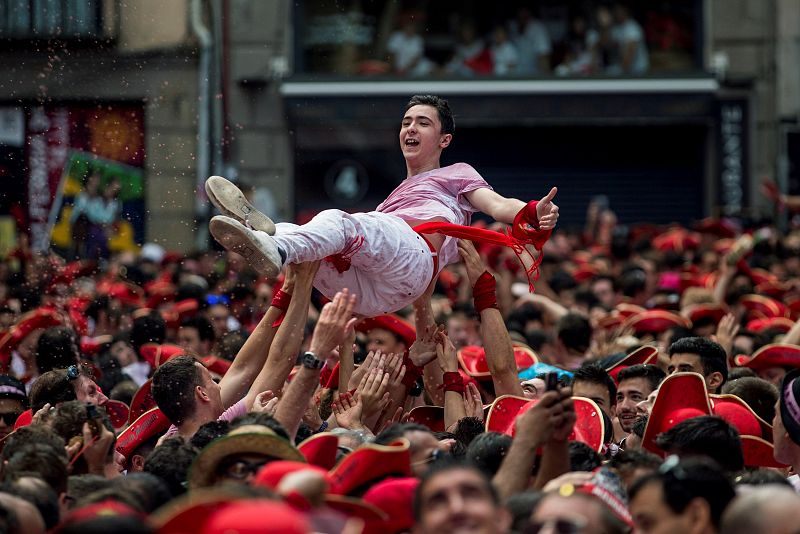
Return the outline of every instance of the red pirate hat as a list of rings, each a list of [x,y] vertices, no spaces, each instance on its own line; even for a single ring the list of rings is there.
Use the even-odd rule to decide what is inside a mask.
[[[621,370],[633,365],[642,364],[651,364],[657,361],[658,355],[658,349],[653,346],[645,345],[635,350],[616,363],[605,369],[616,383],[618,382],[617,377]]]
[[[196,299],[190,298],[176,302],[169,306],[162,308],[160,312],[165,321],[168,328],[173,329],[177,329],[184,320],[195,316],[199,309],[199,303]]]
[[[132,517],[141,521],[145,520],[144,514],[125,504],[116,500],[109,499],[71,510],[65,519],[60,523],[60,527],[91,520],[93,519],[111,517]]]
[[[169,344],[164,344],[146,343],[141,346],[139,351],[142,358],[150,364],[154,369],[173,358],[185,353],[184,349],[180,346]]]
[[[613,330],[621,327],[625,320],[625,317],[621,315],[617,312],[612,312],[603,317],[599,319],[597,324],[601,329],[606,330]]]
[[[367,333],[374,329],[382,329],[387,330],[400,337],[403,341],[407,349],[413,344],[416,339],[416,332],[414,326],[397,316],[392,314],[390,315],[385,315],[364,319],[356,325],[356,331]]]
[[[335,466],[338,452],[338,437],[330,433],[318,433],[308,438],[298,445],[298,449],[305,458],[309,464],[329,470]]]
[[[225,374],[231,366],[232,362],[230,361],[216,356],[210,355],[200,359],[201,363],[211,372],[220,376],[224,376]]]
[[[114,429],[121,429],[127,424],[130,414],[130,410],[127,404],[118,400],[109,399],[104,406],[105,409]]]
[[[132,423],[143,414],[149,410],[157,406],[155,401],[152,395],[151,388],[152,379],[147,379],[133,396],[131,403],[129,417],[129,423]]]
[[[428,405],[414,407],[408,414],[407,421],[417,423],[426,426],[434,432],[440,432],[445,430],[444,419],[444,408],[440,406]]]
[[[146,307],[155,309],[162,305],[173,301],[177,293],[177,289],[176,286],[167,280],[157,279],[145,284],[145,290],[147,294]]]
[[[736,427],[741,435],[749,435],[763,438],[772,441],[772,433],[773,429],[772,425],[760,417],[744,400],[737,396],[729,394],[714,395],[710,395],[713,413],[725,419]]]
[[[646,334],[659,334],[673,327],[680,327],[691,328],[691,322],[687,319],[675,313],[664,310],[648,310],[631,317],[627,319],[622,328],[632,328],[637,335]]]
[[[739,230],[734,222],[728,219],[706,218],[695,223],[694,228],[697,232],[714,236],[721,238],[734,238],[738,234]]]
[[[783,333],[787,333],[793,327],[794,323],[791,319],[784,317],[772,317],[768,318],[755,319],[748,321],[745,328],[750,332],[759,333],[769,329],[777,330]]]
[[[695,249],[699,245],[700,241],[698,234],[686,230],[682,228],[672,228],[657,236],[652,240],[652,244],[655,249],[665,252],[671,251],[678,252]]]
[[[599,270],[591,264],[587,264],[579,267],[574,271],[572,275],[574,280],[579,284],[586,281],[590,280],[594,277],[599,274]]]
[[[625,302],[621,302],[615,306],[615,309],[619,315],[621,315],[625,320],[633,316],[646,311],[646,309],[640,306],[633,304]]]
[[[157,529],[158,534],[197,534],[203,532],[203,528],[212,514],[229,506],[235,502],[235,496],[218,489],[200,489],[171,501],[166,505],[159,509],[150,517]]]
[[[774,449],[773,444],[757,436],[743,435],[741,437],[743,456],[745,461],[745,465],[749,467],[761,467],[784,468],[788,466],[777,461],[774,457]]]
[[[80,352],[85,356],[92,356],[97,355],[104,346],[109,345],[115,340],[112,335],[109,334],[93,337],[94,338],[86,337],[81,338],[80,343]]]
[[[676,373],[669,376],[661,383],[647,423],[643,437],[642,448],[663,456],[663,451],[656,446],[655,440],[658,435],[670,429],[682,421],[695,417],[712,414],[711,404],[707,391],[705,381],[702,375],[695,373]]]
[[[782,317],[788,316],[788,311],[786,306],[774,299],[760,295],[751,294],[742,296],[738,301],[743,305],[747,311],[747,316],[749,320],[761,318]]]
[[[283,502],[266,498],[250,499],[242,499],[237,495],[214,489],[209,491],[193,490],[187,497],[173,501],[151,517],[156,525],[158,534],[221,534],[231,532],[253,532],[255,525],[261,525],[268,520],[269,526],[268,532],[282,532],[288,534],[304,534],[311,531],[305,515]]]
[[[30,425],[32,423],[33,413],[32,409],[27,409],[20,414],[14,424],[14,430]]]
[[[789,310],[791,317],[796,320],[800,317],[800,296],[793,296],[795,297],[790,297],[786,299],[786,304]]]
[[[760,371],[771,367],[800,368],[800,346],[791,344],[770,344],[762,347],[755,352],[752,356],[738,355],[734,358],[735,365],[742,367],[747,367],[756,371]]]
[[[568,439],[572,441],[579,441],[589,445],[594,451],[601,452],[605,442],[605,431],[603,418],[599,408],[591,399],[580,397],[573,397],[576,416],[576,423]],[[539,402],[538,401],[510,395],[505,395],[497,398],[490,408],[486,421],[486,430],[505,434],[514,437],[516,430],[516,419]]]
[[[317,465],[289,460],[277,460],[266,464],[260,469],[253,480],[252,485],[264,487],[274,490],[278,487],[282,479],[287,475],[300,471],[311,471],[319,474],[330,484],[330,478],[328,470]]]
[[[775,279],[774,281],[768,281],[756,284],[755,290],[758,294],[767,295],[767,296],[781,301],[792,287]]]
[[[388,479],[374,485],[363,497],[364,501],[377,507],[382,510],[389,516],[389,520],[384,526],[383,532],[387,534],[391,533],[411,531],[415,523],[413,512],[413,502],[415,493],[419,483],[419,479],[413,477]]]
[[[50,283],[51,286],[60,283],[70,285],[75,279],[93,274],[97,268],[97,262],[93,260],[79,260],[68,263],[59,269]]]
[[[368,484],[390,476],[399,476],[404,477],[411,476],[409,442],[405,439],[399,439],[387,445],[365,444],[348,455],[330,472],[332,482],[330,493],[334,494],[345,495]]]
[[[703,303],[701,304],[691,305],[682,310],[681,314],[689,319],[693,324],[698,322],[709,321],[718,324],[721,319],[729,312],[726,306],[722,304],[710,303]]]
[[[483,379],[492,378],[487,364],[485,351],[483,347],[473,346],[465,346],[456,353],[461,367],[468,375],[477,379]],[[526,369],[538,363],[538,358],[535,352],[526,346],[513,346],[514,355],[518,371]]]
[[[10,357],[12,351],[16,349],[23,340],[36,330],[43,329],[63,324],[61,316],[54,310],[47,308],[38,308],[23,315],[14,326],[11,327],[9,331],[4,334],[0,340],[0,355]]]
[[[775,275],[763,269],[759,268],[752,268],[750,271],[750,277],[753,282],[756,286],[763,285],[769,285],[779,283],[778,277]]]
[[[159,408],[153,408],[140,416],[129,426],[119,434],[115,447],[116,451],[123,455],[127,461],[135,450],[144,443],[156,436],[164,433],[170,427],[170,422]]]
[[[144,291],[138,286],[131,283],[119,281],[111,284],[108,287],[105,293],[110,298],[119,300],[122,303],[131,307],[141,307],[144,302]]]

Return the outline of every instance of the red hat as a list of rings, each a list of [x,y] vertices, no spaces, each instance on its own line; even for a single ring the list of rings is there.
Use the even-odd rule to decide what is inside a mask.
[[[61,318],[54,310],[46,308],[38,308],[23,315],[13,327],[0,338],[0,360],[4,357],[10,358],[12,351],[17,348],[22,341],[33,332],[39,329],[43,329],[64,324]]]
[[[274,490],[278,487],[282,479],[289,474],[300,471],[312,471],[321,475],[328,482],[330,478],[327,470],[316,465],[288,460],[279,460],[277,461],[269,462],[260,469],[253,480],[253,485],[265,487]]]
[[[405,439],[399,439],[387,445],[365,444],[348,455],[330,472],[332,483],[330,493],[342,495],[348,494],[352,491],[384,478],[392,476],[411,477],[409,442]]]
[[[61,283],[69,285],[77,278],[84,277],[94,273],[97,268],[97,262],[93,260],[79,260],[68,263],[59,269],[57,274],[53,278],[50,283],[51,287],[56,284]]]
[[[121,401],[110,399],[102,406],[104,407],[113,427],[118,430],[124,427],[127,423],[129,418],[130,412],[128,405]]]
[[[703,303],[686,307],[681,312],[681,314],[688,318],[693,324],[696,323],[708,320],[717,325],[723,317],[729,312],[726,306],[722,304],[710,303]]]
[[[338,452],[338,437],[330,433],[318,433],[308,438],[298,445],[299,452],[304,456],[308,463],[329,470],[335,466]]]
[[[311,532],[310,526],[304,514],[295,510],[287,504],[279,501],[263,499],[250,499],[231,502],[230,504],[212,512],[207,518],[198,534],[227,534],[231,533],[244,534],[305,534]]]
[[[363,497],[364,501],[380,509],[388,515],[389,519],[383,524],[385,534],[392,534],[411,530],[415,523],[413,512],[413,502],[419,479],[410,477],[408,478],[390,478],[373,485]]]
[[[784,283],[777,280],[771,280],[758,283],[755,288],[756,293],[768,296],[775,299],[782,300],[791,288],[789,284]]]
[[[240,496],[226,493],[224,489],[199,489],[171,501],[151,515],[151,519],[157,528],[158,534],[197,534],[201,532],[209,517],[214,513],[221,510],[234,503]]]
[[[610,313],[599,319],[597,323],[600,328],[604,330],[613,330],[619,328],[625,322],[625,317],[615,311]]]
[[[445,431],[444,418],[444,410],[443,406],[425,405],[413,408],[408,414],[407,421],[417,423],[426,426],[434,432],[440,432]]]
[[[663,451],[655,445],[655,440],[658,435],[670,429],[682,421],[695,417],[712,414],[711,404],[707,391],[705,381],[702,375],[695,373],[682,373],[671,374],[661,383],[646,426],[642,442],[642,448],[663,456]]]
[[[733,359],[736,366],[751,368],[757,372],[771,367],[800,368],[800,346],[789,344],[770,344],[762,347],[755,352],[752,356],[742,355],[738,355]]]
[[[103,347],[112,343],[114,339],[112,335],[108,334],[94,337],[93,338],[87,337],[82,337],[80,341],[80,352],[86,356],[93,356],[99,353]]]
[[[151,388],[152,379],[147,379],[133,396],[130,407],[129,422],[131,424],[146,412],[156,407],[156,403],[152,395]]]
[[[397,316],[393,315],[385,315],[364,319],[356,325],[356,331],[367,333],[374,329],[382,329],[387,330],[400,337],[403,341],[407,349],[413,344],[416,339],[416,332],[414,326]]]
[[[176,345],[166,344],[145,343],[141,346],[139,351],[142,358],[150,364],[154,369],[173,358],[180,355],[185,354],[184,348]]]
[[[673,327],[680,327],[691,328],[691,322],[687,319],[675,313],[664,310],[648,310],[628,318],[622,328],[632,328],[637,335],[646,334],[659,334]]]
[[[20,414],[15,422],[14,426],[14,430],[30,425],[32,422],[33,413],[32,409],[27,409]]]
[[[746,467],[761,467],[784,468],[788,466],[777,461],[774,457],[774,449],[773,444],[757,436],[743,435],[741,437],[743,455]]]
[[[655,249],[666,252],[671,251],[680,252],[697,248],[700,242],[699,236],[695,233],[692,233],[682,228],[673,228],[657,236],[652,240],[652,244]]]
[[[144,302],[144,291],[138,286],[131,283],[119,281],[111,284],[105,293],[111,298],[119,300],[122,303],[131,307],[141,307]]]
[[[767,318],[755,319],[748,321],[745,328],[749,331],[755,333],[759,333],[770,329],[779,331],[782,333],[787,333],[793,327],[794,323],[791,319],[784,317],[771,317]]]
[[[145,306],[148,308],[156,309],[163,304],[173,301],[177,293],[177,289],[176,286],[167,280],[157,279],[146,284],[145,289],[148,295]]]
[[[485,378],[491,378],[491,374],[486,359],[485,351],[483,347],[473,346],[465,346],[456,353],[462,369],[470,376],[478,379]],[[523,346],[513,346],[515,360],[518,371],[526,369],[538,363],[538,358],[535,352],[530,348]]]
[[[169,428],[170,422],[160,409],[153,408],[140,416],[127,428],[120,433],[117,439],[115,449],[128,460],[138,447],[155,436],[162,434]]]
[[[773,428],[771,424],[760,417],[744,400],[737,396],[729,394],[714,395],[710,395],[713,413],[725,419],[736,427],[741,435],[749,435],[763,438],[772,441],[772,434]]]
[[[619,315],[626,319],[633,316],[646,311],[646,309],[640,306],[633,304],[623,302],[616,305],[615,309]]]
[[[734,238],[738,234],[740,230],[732,220],[728,219],[705,218],[697,222],[694,227],[697,232],[708,234],[721,238]]]
[[[790,316],[796,320],[800,317],[800,296],[796,296],[794,297],[790,297],[786,299],[786,304],[788,307],[790,314]]]
[[[580,397],[573,397],[574,404],[577,420],[568,440],[584,442],[597,452],[602,451],[606,437],[603,417],[599,408],[591,399]],[[516,430],[516,419],[539,402],[538,399],[534,400],[510,395],[505,395],[497,398],[490,408],[486,421],[486,430],[505,434],[514,437]]]
[[[77,509],[73,509],[62,522],[60,526],[70,525],[102,517],[116,516],[121,517],[134,517],[141,520],[145,519],[142,513],[123,503],[115,500],[108,499],[100,502],[91,504]]]
[[[616,363],[606,369],[606,370],[616,383],[618,381],[617,377],[620,371],[630,366],[640,364],[652,364],[657,361],[658,355],[658,349],[653,346],[645,345],[635,350]]]
[[[785,305],[774,299],[760,295],[744,295],[738,301],[746,308],[748,312],[747,316],[749,320],[761,318],[784,317],[788,317],[788,311]]]
[[[590,280],[594,277],[599,274],[599,270],[591,264],[587,264],[579,267],[572,273],[573,278],[577,283],[581,283]]]
[[[212,355],[210,356],[202,357],[200,360],[203,365],[211,372],[223,377],[231,366],[232,362],[228,360]]]
[[[160,312],[165,321],[168,328],[175,329],[179,327],[183,320],[193,317],[196,315],[199,309],[199,303],[196,299],[190,298],[176,302],[170,306],[162,308]]]

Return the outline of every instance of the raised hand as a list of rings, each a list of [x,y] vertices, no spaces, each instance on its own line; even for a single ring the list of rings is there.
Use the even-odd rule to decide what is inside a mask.
[[[441,330],[437,335],[437,358],[440,366],[443,372],[458,372],[458,367],[457,353],[453,343]]]
[[[458,244],[458,250],[466,268],[471,287],[475,285],[481,275],[486,271],[486,267],[480,257],[472,242],[464,239],[459,239]]]
[[[334,300],[324,305],[313,334],[310,349],[319,359],[330,359],[335,348],[340,345],[354,327],[356,319],[352,317],[356,301],[356,295],[350,295],[348,289],[346,288],[336,294]]]
[[[557,188],[553,187],[548,194],[543,197],[538,203],[536,207],[536,212],[539,224],[539,228],[542,230],[551,230],[555,227],[559,214],[559,208],[552,201],[557,192]]]
[[[418,367],[422,368],[436,358],[436,333],[444,328],[433,325],[429,325],[425,327],[424,331],[418,334],[416,339],[409,349],[409,359]]]
[[[265,413],[274,417],[275,412],[276,412],[279,399],[271,390],[267,390],[258,394],[255,398],[251,411],[259,413]]]
[[[349,391],[357,388],[364,376],[370,372],[374,368],[383,369],[384,365],[385,357],[380,351],[370,351],[365,358],[361,365],[354,370],[347,385],[347,391]]]
[[[362,421],[363,405],[358,394],[352,395],[345,393],[336,396],[332,408],[337,425],[342,428],[346,428],[351,430],[364,429]]]
[[[388,389],[390,377],[390,373],[378,369],[374,369],[364,376],[356,393],[363,406],[363,418],[368,419],[382,412],[385,408],[389,401],[389,396]]]
[[[466,417],[473,417],[483,421],[484,419],[484,412],[481,394],[477,387],[474,383],[470,382],[467,384],[463,395],[466,414]]]
[[[739,330],[739,324],[737,324],[735,315],[728,313],[720,320],[715,334],[713,337],[724,349],[729,357],[733,357],[732,351],[733,349],[733,342]]]

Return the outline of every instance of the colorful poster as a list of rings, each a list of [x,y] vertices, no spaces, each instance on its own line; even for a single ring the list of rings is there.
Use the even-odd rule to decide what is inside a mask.
[[[23,217],[17,217],[18,223],[27,228],[32,248],[41,251],[52,247],[68,257],[105,256],[114,251],[136,250],[144,241],[144,113],[142,104],[111,103],[98,105],[74,105],[38,106],[27,109],[26,148],[27,175],[21,178],[28,184],[25,196],[26,212]]]
[[[137,220],[137,214],[143,211],[144,185],[143,169],[102,158],[87,152],[71,151],[63,173],[59,189],[50,216],[49,225],[52,229],[52,246],[66,256],[73,258],[106,258],[110,252],[136,251],[142,243],[142,237],[138,236],[133,223]]]

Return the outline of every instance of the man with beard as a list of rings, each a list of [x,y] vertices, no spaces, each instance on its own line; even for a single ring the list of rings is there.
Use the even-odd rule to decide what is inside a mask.
[[[622,369],[618,375],[618,384],[616,396],[616,415],[622,429],[626,434],[630,434],[636,421],[641,415],[641,410],[637,407],[639,403],[646,400],[651,393],[657,389],[666,375],[661,369],[656,366],[648,364],[639,364]]]

